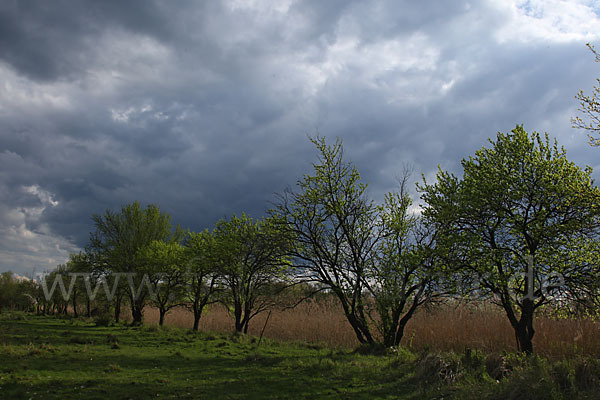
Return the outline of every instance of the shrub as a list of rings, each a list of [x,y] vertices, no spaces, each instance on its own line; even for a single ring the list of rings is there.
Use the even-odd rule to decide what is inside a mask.
[[[463,370],[460,359],[454,354],[430,353],[416,361],[415,377],[422,387],[433,386],[439,386],[443,384],[453,384],[462,376]]]
[[[485,360],[485,366],[487,374],[493,379],[498,381],[502,379],[510,373],[511,369],[507,362],[507,358],[503,355],[497,354],[489,354]]]
[[[112,318],[113,317],[108,314],[102,314],[95,316],[93,319],[95,326],[100,327],[106,327],[110,326],[113,320]]]
[[[477,379],[481,379],[487,377],[486,358],[483,352],[476,350],[466,349],[461,358],[461,363],[465,371],[466,371],[472,376]]]

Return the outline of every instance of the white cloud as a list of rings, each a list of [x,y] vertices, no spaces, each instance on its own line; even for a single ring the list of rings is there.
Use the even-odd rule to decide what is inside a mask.
[[[39,185],[30,185],[23,188],[25,192],[29,193],[38,197],[42,204],[41,210],[43,211],[44,208],[49,205],[54,207],[60,203],[58,201],[54,200],[54,196],[49,192],[41,189]]]
[[[56,111],[67,111],[73,109],[73,102],[68,90],[70,83],[61,82],[43,83],[32,81],[18,74],[6,65],[0,62],[0,115],[16,112],[30,112],[40,109]]]
[[[594,6],[597,2],[586,0],[495,0],[495,4],[501,12],[501,18],[507,18],[506,23],[502,29],[497,32],[496,37],[499,42],[503,43],[509,41],[533,42],[535,41],[564,43],[562,42],[590,41],[600,39],[600,17],[597,10]]]
[[[283,14],[287,13],[291,6],[294,2],[294,0],[280,0],[276,1],[266,0],[228,0],[224,3],[233,11],[240,10],[252,10],[270,14],[273,13],[278,13]]]
[[[67,240],[53,233],[48,225],[40,222],[42,214],[46,208],[58,206],[59,202],[55,200],[54,195],[37,185],[21,187],[22,192],[39,200],[38,205],[25,206],[8,209],[4,208],[1,216],[3,228],[0,232],[1,245],[0,250],[2,257],[0,261],[0,271],[10,270],[24,274],[30,274],[35,271],[39,272],[53,268],[57,265],[66,261],[70,253],[78,251],[77,247]]]

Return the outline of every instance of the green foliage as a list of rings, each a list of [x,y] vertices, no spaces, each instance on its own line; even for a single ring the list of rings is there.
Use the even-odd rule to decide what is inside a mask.
[[[291,252],[302,280],[315,286],[317,290],[329,289],[339,300],[347,319],[360,342],[371,344],[379,340],[373,330],[374,326],[378,329],[384,346],[399,345],[406,324],[418,307],[431,298],[435,276],[432,253],[433,237],[410,212],[411,200],[408,194],[406,173],[400,183],[400,191],[387,194],[383,205],[377,206],[366,194],[367,185],[360,181],[360,174],[354,165],[343,160],[343,150],[341,139],[329,146],[323,138],[311,139],[318,152],[318,162],[313,164],[314,172],[298,181],[295,191],[289,189],[279,196],[279,202],[273,214],[285,222],[286,229],[297,241]]]
[[[166,242],[164,241],[154,240],[148,245],[138,250],[138,257],[140,265],[139,270],[147,276],[153,291],[153,295],[149,302],[159,309],[160,317],[159,325],[163,324],[166,313],[173,308],[181,305],[184,300],[184,291],[185,277],[188,259],[184,247],[177,242],[173,241]]]
[[[218,248],[214,237],[207,229],[198,233],[188,232],[185,241],[186,275],[184,285],[184,297],[186,301],[186,306],[192,310],[194,314],[194,322],[193,329],[198,331],[199,320],[206,305],[215,301],[215,297],[222,291],[218,281],[219,277],[219,267]]]
[[[219,278],[227,288],[226,297],[221,300],[226,304],[231,307],[235,321],[235,327],[238,332],[247,332],[250,320],[259,313],[276,306],[278,293],[284,288],[290,277],[289,272],[291,264],[288,256],[292,243],[290,235],[281,229],[278,220],[274,217],[258,220],[254,220],[243,213],[241,217],[233,216],[229,219],[223,219],[217,223],[213,232],[215,243],[215,255]]]
[[[125,272],[132,273],[133,286],[124,284],[118,288],[126,291],[129,298],[134,323],[141,323],[148,294],[147,287],[143,285],[146,265],[143,262],[144,250],[154,242],[179,242],[183,236],[183,232],[179,228],[173,231],[170,216],[160,211],[156,205],[149,205],[144,209],[137,201],[123,207],[119,213],[108,210],[102,215],[94,215],[93,218],[96,230],[91,234],[90,244],[96,263],[102,267],[108,276],[112,272]]]
[[[464,292],[492,296],[504,309],[511,324],[515,329],[521,350],[528,352],[532,351],[533,317],[535,310],[552,299],[547,278],[559,275],[565,279],[560,295],[575,294],[594,275],[591,260],[582,256],[580,249],[583,244],[595,242],[598,233],[600,210],[600,192],[593,182],[590,168],[582,169],[567,159],[565,150],[536,133],[530,135],[519,125],[509,134],[499,133],[496,141],[490,141],[492,147],[479,149],[474,156],[462,161],[464,171],[462,179],[440,170],[435,184],[424,183],[420,188],[426,204],[424,214],[428,222],[438,230],[438,249],[454,272],[453,279],[462,278]]]
[[[175,239],[181,233],[173,234],[170,216],[160,211],[158,207],[152,204],[143,209],[137,201],[123,207],[118,214],[108,209],[104,215],[94,215],[93,218],[96,230],[91,236],[91,245],[93,249],[101,253],[107,265],[121,272],[127,271],[132,272],[137,272],[139,251],[154,241],[167,241]]]
[[[37,287],[31,280],[25,279],[19,279],[10,271],[0,273],[0,313],[4,310],[12,311],[16,315],[13,311],[28,311],[33,309]]]
[[[600,132],[600,85],[593,87],[593,91],[591,96],[585,95],[583,90],[579,90],[575,98],[580,101],[580,108],[577,110],[581,112],[581,116],[577,116],[571,119],[573,127],[587,130],[591,146],[600,146],[600,137],[594,136]],[[588,43],[587,46],[595,56],[595,61],[600,63],[600,55],[592,45]],[[597,83],[600,83],[600,79],[597,79]]]

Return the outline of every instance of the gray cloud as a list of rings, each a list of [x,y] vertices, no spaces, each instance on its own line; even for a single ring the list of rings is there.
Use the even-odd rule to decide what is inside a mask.
[[[437,2],[436,6],[394,1],[233,1],[177,2],[8,1],[0,5],[0,167],[0,270],[11,269],[23,273],[52,267],[85,244],[92,229],[91,215],[138,200],[157,204],[182,225],[196,230],[211,226],[219,218],[244,211],[258,217],[264,213],[276,193],[309,171],[316,155],[306,135],[342,136],[348,159],[356,163],[375,198],[392,189],[405,163],[415,166],[415,182],[421,172],[432,178],[438,165],[457,172],[460,159],[471,154],[498,131],[507,131],[522,122],[527,130],[547,131],[560,140],[576,163],[597,166],[597,150],[588,147],[584,134],[569,127],[577,106],[573,96],[578,88],[590,88],[598,72],[584,42],[598,40],[600,17],[586,2],[531,1],[525,9],[507,1]]]

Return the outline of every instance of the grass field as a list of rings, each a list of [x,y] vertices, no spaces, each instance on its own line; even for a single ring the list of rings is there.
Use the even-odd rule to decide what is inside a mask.
[[[241,336],[212,333],[196,333],[179,328],[131,327],[124,325],[100,327],[84,320],[4,313],[0,317],[0,399],[141,399],[156,398],[189,399],[203,398],[212,399],[344,398],[353,399],[382,398],[419,399],[423,398],[488,399],[544,399],[597,398],[600,387],[600,361],[586,358],[552,362],[538,356],[528,359],[512,354],[500,354],[465,351],[461,353],[411,352],[402,348],[394,351],[361,347],[360,351],[264,339],[260,345],[255,335]]]

